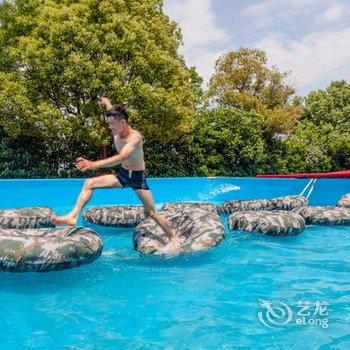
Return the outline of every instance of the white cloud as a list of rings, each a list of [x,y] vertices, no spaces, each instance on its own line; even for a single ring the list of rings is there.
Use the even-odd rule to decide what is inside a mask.
[[[258,3],[250,5],[246,7],[242,14],[245,16],[252,18],[253,23],[256,27],[261,28],[266,28],[276,24],[277,23],[281,23],[290,20],[295,20],[298,16],[302,16],[307,14],[311,12],[315,12],[315,5],[317,9],[327,0],[307,0],[309,1],[301,0],[265,0]]]
[[[282,70],[292,70],[291,77],[299,93],[317,88],[323,88],[329,84],[331,80],[342,79],[350,79],[350,26],[343,28],[335,28],[311,33],[298,40],[291,40],[286,34],[273,34],[265,37],[253,46],[266,50],[270,64],[275,64]]]
[[[180,53],[184,56],[188,65],[196,67],[198,72],[204,79],[204,83],[207,83],[214,70],[215,61],[223,52],[227,51],[227,46],[230,38],[227,32],[218,26],[215,22],[215,15],[211,5],[212,0],[167,0],[165,3],[164,11],[169,17],[177,22],[182,30],[184,46],[180,48]]]
[[[316,23],[330,23],[336,21],[337,21],[343,17],[346,11],[345,7],[339,4],[334,4],[331,6],[325,11],[319,15],[316,19]]]

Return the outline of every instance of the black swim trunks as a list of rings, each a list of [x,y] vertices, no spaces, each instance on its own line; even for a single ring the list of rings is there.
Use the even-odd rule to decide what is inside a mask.
[[[135,190],[138,189],[142,189],[149,190],[149,187],[146,180],[146,170],[138,170],[136,171],[132,170],[128,170],[122,167],[121,167],[116,174],[116,176],[119,181],[123,187],[130,187]]]

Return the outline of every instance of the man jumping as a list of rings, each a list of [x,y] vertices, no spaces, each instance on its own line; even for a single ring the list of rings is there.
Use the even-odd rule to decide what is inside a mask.
[[[99,102],[99,104],[106,107],[106,120],[114,138],[114,141],[118,154],[105,159],[95,161],[91,161],[81,157],[76,159],[76,167],[83,172],[87,170],[112,167],[121,164],[122,166],[117,173],[90,178],[86,180],[74,207],[67,215],[59,217],[54,215],[51,222],[56,225],[76,225],[79,214],[91,197],[94,189],[103,188],[118,188],[129,187],[133,189],[142,202],[146,213],[157,223],[166,234],[172,244],[178,243],[179,241],[172,229],[168,220],[158,212],[157,212],[154,201],[146,180],[142,136],[139,131],[131,128],[128,123],[128,114],[125,108],[121,105],[112,105],[108,98],[102,97]]]

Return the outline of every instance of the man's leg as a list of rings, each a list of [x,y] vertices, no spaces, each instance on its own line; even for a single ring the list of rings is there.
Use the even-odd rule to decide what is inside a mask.
[[[56,225],[76,225],[77,219],[81,211],[86,204],[90,199],[92,195],[94,189],[99,188],[117,188],[122,186],[118,180],[115,175],[104,175],[96,177],[85,180],[83,187],[81,191],[74,207],[67,215],[58,217],[56,216],[52,217],[52,222]]]
[[[136,189],[135,191],[138,196],[142,202],[145,209],[145,210],[148,214],[161,228],[166,234],[168,237],[170,241],[175,239],[176,237],[175,233],[172,229],[170,222],[162,215],[158,212],[157,212],[151,191],[150,190],[140,189]]]

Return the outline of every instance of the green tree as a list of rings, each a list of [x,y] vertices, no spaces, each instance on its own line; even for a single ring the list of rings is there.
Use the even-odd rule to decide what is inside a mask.
[[[340,126],[349,128],[350,124],[350,84],[343,80],[333,82],[324,90],[320,90],[311,92],[304,98],[304,111],[302,119],[311,121],[318,125],[326,124],[330,124],[336,127]]]
[[[99,95],[108,95],[113,102],[126,102],[131,112],[131,122],[143,132],[147,138],[163,144],[191,130],[195,114],[195,107],[200,102],[201,80],[193,68],[186,67],[183,57],[177,53],[182,40],[180,28],[163,13],[163,0],[82,0],[78,1],[62,0],[14,0],[0,3],[0,83],[2,88],[0,92],[0,124],[7,136],[15,138],[21,136],[35,137],[50,145],[53,140],[60,140],[54,145],[64,150],[64,145],[76,143],[86,144],[90,150],[110,144],[111,138],[100,117],[102,112],[97,103]]]
[[[300,115],[300,109],[296,106],[290,105],[290,100],[294,93],[294,89],[285,81],[290,72],[281,72],[274,66],[268,68],[266,53],[258,49],[239,48],[238,50],[229,52],[220,57],[216,62],[215,67],[215,72],[210,80],[207,96],[220,106],[227,107],[234,107],[249,111],[255,111],[265,116],[267,130],[272,133],[277,132],[286,132],[290,130]]]
[[[266,160],[265,144],[263,137],[263,130],[264,122],[263,117],[258,114],[251,112],[247,112],[233,108],[217,108],[217,109],[200,113],[195,130],[187,136],[187,147],[180,148],[184,161],[183,165],[186,173],[190,176],[251,176],[258,173]]]
[[[328,153],[327,139],[329,134],[332,132],[332,128],[327,126],[317,126],[311,122],[307,121],[299,124],[288,137],[284,144],[285,148],[283,156],[279,160],[279,168],[281,173],[315,172],[330,171],[332,168],[332,160]]]
[[[264,136],[264,117],[254,112],[248,112],[232,108],[220,108],[202,111],[198,114],[195,127],[191,132],[165,145],[146,145],[146,151],[148,147],[158,150],[154,152],[146,152],[148,168],[152,176],[254,176],[258,173],[263,173],[275,169],[277,165],[278,154],[270,154],[267,149],[267,145]]]
[[[281,172],[307,172],[341,170],[350,168],[350,85],[344,81],[334,81],[325,90],[321,90],[310,92],[303,100],[304,111],[300,122],[293,130],[288,137],[284,145],[285,147],[284,155],[279,162]]]

